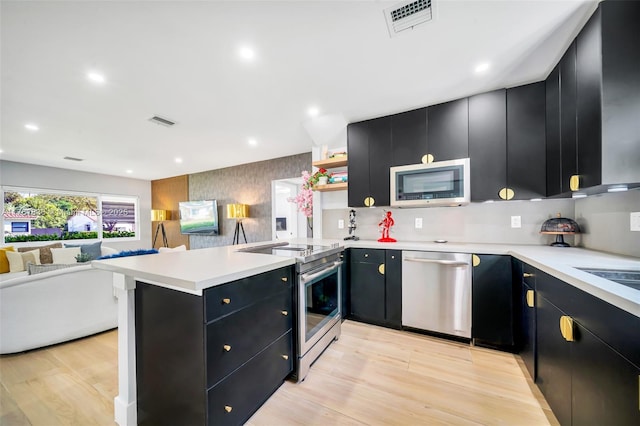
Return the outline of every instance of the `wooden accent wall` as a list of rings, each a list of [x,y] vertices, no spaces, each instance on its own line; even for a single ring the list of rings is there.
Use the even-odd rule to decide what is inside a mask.
[[[171,210],[171,220],[164,221],[164,224],[169,247],[175,247],[185,244],[188,250],[190,247],[189,236],[180,234],[179,221],[179,210],[178,203],[182,201],[189,201],[189,194],[188,175],[184,175],[174,177],[156,180],[151,180],[151,201],[152,209]],[[157,248],[162,246],[162,237],[160,232],[153,248]],[[152,221],[152,243],[157,227],[160,222]]]

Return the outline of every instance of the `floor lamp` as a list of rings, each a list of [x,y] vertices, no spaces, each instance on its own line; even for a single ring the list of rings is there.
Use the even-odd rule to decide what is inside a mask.
[[[236,219],[236,223],[234,235],[233,240],[233,244],[239,244],[240,234],[240,230],[242,230],[242,234],[244,238],[244,242],[247,243],[246,235],[244,229],[242,222],[242,219],[249,217],[249,206],[245,204],[227,204],[227,217],[231,219]]]
[[[171,211],[167,210],[151,210],[151,220],[159,222],[157,225],[153,241],[152,247],[155,248],[157,238],[159,233],[161,232],[162,236],[163,247],[168,247],[168,242],[164,225],[164,220],[169,220],[171,215]]]

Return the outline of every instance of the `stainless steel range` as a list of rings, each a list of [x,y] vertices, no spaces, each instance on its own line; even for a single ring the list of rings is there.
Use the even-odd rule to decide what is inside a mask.
[[[292,244],[284,242],[251,247],[239,250],[245,252],[258,253],[292,257],[296,259],[297,284],[295,288],[294,297],[297,302],[295,311],[297,328],[296,333],[296,365],[293,377],[298,382],[304,380],[312,364],[333,340],[337,340],[342,332],[340,327],[341,321],[342,253],[345,248],[335,244],[329,246],[306,244]]]

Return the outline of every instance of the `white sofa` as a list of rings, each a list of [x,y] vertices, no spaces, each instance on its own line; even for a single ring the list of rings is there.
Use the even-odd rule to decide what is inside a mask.
[[[31,275],[20,272],[0,275],[0,354],[20,352],[86,336],[117,327],[117,301],[113,289],[113,273],[93,268],[88,264]]]

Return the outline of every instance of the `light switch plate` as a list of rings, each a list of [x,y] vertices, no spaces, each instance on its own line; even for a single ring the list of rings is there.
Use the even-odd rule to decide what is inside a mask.
[[[421,218],[415,218],[415,228],[417,229],[421,229],[423,226],[423,219]]]
[[[511,228],[521,228],[521,216],[511,216]]]
[[[344,220],[340,219],[339,221],[338,219],[338,229],[344,229]]]
[[[630,230],[633,231],[640,231],[640,212],[631,212],[630,215]]]

